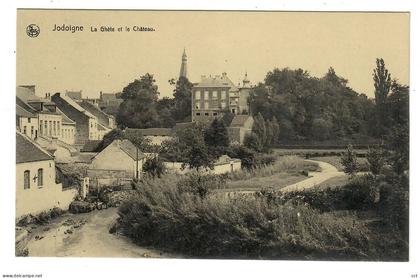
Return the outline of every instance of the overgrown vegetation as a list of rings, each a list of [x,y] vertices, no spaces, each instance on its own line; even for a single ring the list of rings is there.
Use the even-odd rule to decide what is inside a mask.
[[[41,212],[35,215],[31,214],[25,215],[19,218],[17,222],[17,226],[25,227],[31,224],[43,225],[48,223],[51,220],[56,218],[61,215],[65,213],[65,211],[57,207],[54,207],[54,208],[47,210]]]
[[[182,253],[188,256],[197,257],[274,258],[295,259],[369,259],[368,239],[369,229],[362,223],[357,223],[350,217],[336,217],[332,214],[320,214],[316,211],[303,205],[275,205],[264,197],[247,196],[239,194],[229,198],[222,194],[206,194],[204,198],[200,191],[185,190],[176,183],[165,178],[140,184],[133,199],[122,205],[119,210],[119,230],[133,239],[139,244]],[[211,185],[213,179],[207,179]]]

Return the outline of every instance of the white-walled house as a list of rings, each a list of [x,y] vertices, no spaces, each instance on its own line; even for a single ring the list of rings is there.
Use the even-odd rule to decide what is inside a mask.
[[[27,214],[35,214],[57,207],[67,210],[70,203],[75,197],[77,193],[77,189],[63,190],[61,184],[56,184],[56,172],[54,158],[46,151],[27,137],[16,131],[16,219]]]
[[[24,134],[34,140],[38,137],[38,118],[35,114],[16,104],[16,127],[18,131]]]
[[[144,154],[132,143],[128,139],[121,140],[117,139],[91,159],[91,163],[88,169],[88,176],[93,179],[98,181],[104,185],[110,184],[118,179],[132,179],[137,177],[141,177],[142,168],[146,158]]]

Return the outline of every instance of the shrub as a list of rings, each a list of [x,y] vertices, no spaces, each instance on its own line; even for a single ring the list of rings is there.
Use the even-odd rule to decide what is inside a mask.
[[[313,188],[301,191],[295,191],[284,193],[278,193],[277,202],[281,204],[284,204],[290,201],[296,204],[306,204],[322,212],[328,212],[336,210],[362,210],[375,209],[379,193],[377,183],[371,175],[365,175],[363,176],[356,177],[344,186],[340,187],[328,188],[324,190]]]
[[[154,158],[147,159],[144,164],[143,167],[143,171],[153,177],[159,177],[160,179],[161,175],[165,172],[165,167],[162,161],[157,157],[152,157]]]
[[[347,148],[346,152],[344,152],[341,156],[341,165],[342,163],[344,169],[343,170],[344,172],[352,177],[353,177],[356,172],[358,168],[357,158],[352,146],[350,144]]]
[[[47,210],[41,212],[35,215],[30,214],[22,216],[19,220],[18,219],[17,225],[23,227],[32,224],[37,224],[42,225],[46,224],[51,220],[65,213],[65,211],[57,207],[54,207],[54,208]]]
[[[244,146],[240,145],[232,145],[231,147],[227,149],[227,155],[233,158],[237,158],[241,160],[241,168],[246,169],[251,169],[256,167],[257,165],[256,157],[256,153],[252,150]]]
[[[225,179],[220,176],[211,174],[207,175],[202,175],[196,172],[192,172],[186,176],[186,178],[178,182],[178,188],[182,191],[191,193],[198,196],[203,199],[208,196],[211,191],[215,189],[220,189],[224,187],[225,183]]]
[[[407,176],[402,176],[398,177],[395,177],[390,181],[383,183],[380,191],[379,212],[382,217],[384,224],[389,227],[398,231],[402,234],[403,238],[408,241],[409,229],[409,195],[408,186],[409,184]]]
[[[73,201],[69,206],[69,211],[72,213],[84,213],[89,212],[95,209],[95,205],[91,203],[83,201]]]
[[[301,258],[314,259],[365,258],[368,251],[367,236],[368,231],[363,223],[354,221],[351,217],[344,217],[338,218],[331,214],[321,214],[311,208],[301,205],[293,205],[289,203],[284,205],[273,204],[262,198],[247,195],[237,194],[229,198],[224,194],[209,194],[205,199],[187,191],[179,190],[179,180],[175,183],[169,181],[153,180],[138,186],[137,193],[119,208],[119,222],[118,227],[122,233],[133,239],[138,244],[172,251],[195,257],[276,258]]]

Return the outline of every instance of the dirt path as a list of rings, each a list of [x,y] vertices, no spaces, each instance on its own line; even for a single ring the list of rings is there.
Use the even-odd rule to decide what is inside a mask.
[[[336,167],[328,163],[320,161],[310,160],[308,158],[307,162],[312,162],[318,164],[320,168],[321,172],[311,172],[307,174],[311,177],[295,183],[284,187],[278,190],[280,191],[287,192],[291,191],[302,190],[313,187],[325,181],[335,177],[344,176],[344,172],[338,171]],[[246,190],[242,191],[237,191],[238,193],[249,194],[253,194],[256,190]]]
[[[309,174],[311,177],[307,179],[285,187],[280,190],[286,192],[293,191],[302,190],[313,187],[327,180],[335,177],[344,176],[346,173],[338,171],[336,167],[328,163],[320,161],[310,160],[305,160],[305,161],[317,163],[322,170],[319,172],[310,172]]]
[[[168,256],[153,250],[143,248],[136,245],[127,238],[123,236],[110,234],[109,229],[113,222],[117,217],[117,208],[110,208],[105,210],[95,211],[90,213],[73,215],[74,214],[66,214],[48,225],[37,228],[32,231],[31,239],[28,244],[29,256],[52,257],[62,257],[66,256],[75,257],[166,257]]]

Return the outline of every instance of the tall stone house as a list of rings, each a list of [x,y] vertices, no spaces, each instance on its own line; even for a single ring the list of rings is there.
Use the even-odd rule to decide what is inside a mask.
[[[115,117],[111,115],[109,115],[102,111],[97,105],[93,104],[90,102],[85,100],[81,100],[81,101],[76,102],[87,111],[96,117],[98,122],[98,134],[99,138],[103,138],[104,135],[116,127],[115,122]]]
[[[226,73],[222,73],[222,75],[210,76],[202,76],[200,82],[194,84],[192,92],[192,121],[207,122],[211,122],[213,119],[222,117],[225,114],[229,112],[236,115],[249,113],[248,102],[248,98],[251,88],[249,81],[246,74],[243,82],[243,86],[235,86],[234,84],[229,78]]]
[[[81,106],[74,100],[68,96],[57,93],[51,96],[51,100],[56,104],[59,109],[63,113],[70,119],[75,122],[76,128],[75,145],[82,146],[89,140],[101,140],[100,135],[98,131],[98,122],[96,117]]]
[[[52,102],[48,97],[44,98],[41,98],[35,95],[35,86],[18,86],[16,93],[16,104],[25,110],[37,116],[38,127],[37,136],[43,136],[57,139],[61,139],[62,133],[62,126],[63,122],[61,113],[58,112],[56,104]]]

